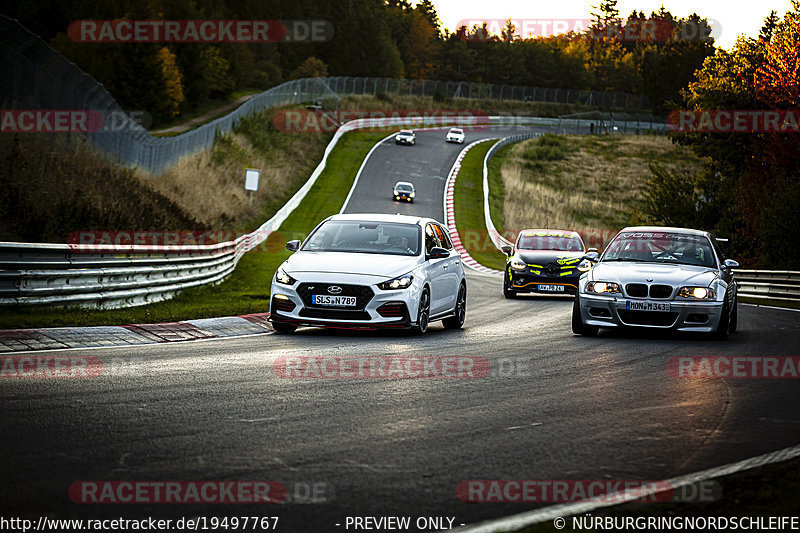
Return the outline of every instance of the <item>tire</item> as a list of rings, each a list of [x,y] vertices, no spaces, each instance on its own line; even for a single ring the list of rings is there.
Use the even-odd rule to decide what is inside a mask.
[[[275,332],[279,334],[290,334],[294,332],[298,327],[293,325],[282,322],[271,322],[272,326]]]
[[[597,335],[600,327],[587,325],[583,322],[580,310],[580,303],[579,296],[576,294],[573,306],[572,317],[572,332],[577,335],[593,337]]]
[[[712,334],[712,337],[717,340],[726,340],[730,334],[733,324],[734,317],[731,316],[727,299],[723,305],[722,312],[719,323],[716,329]]]
[[[462,283],[459,290],[456,303],[454,310],[454,316],[442,320],[443,326],[448,329],[458,329],[462,327],[464,323],[466,315],[466,284]]]
[[[429,325],[430,311],[430,298],[428,288],[424,289],[419,302],[417,318],[417,324],[411,327],[413,332],[418,335],[422,335],[426,333]]]
[[[508,278],[504,275],[503,294],[506,299],[516,299],[517,294],[514,290],[510,288]]]

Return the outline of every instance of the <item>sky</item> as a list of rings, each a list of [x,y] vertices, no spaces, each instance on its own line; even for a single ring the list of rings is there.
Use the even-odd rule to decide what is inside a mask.
[[[790,0],[760,0],[756,2],[721,0],[619,0],[617,5],[622,17],[627,17],[632,10],[643,11],[647,15],[663,6],[677,18],[686,17],[694,12],[712,22],[713,36],[717,46],[730,49],[739,33],[756,38],[766,16],[774,9],[781,18],[790,8]],[[590,12],[594,11],[592,5],[599,5],[600,0],[446,0],[433,0],[444,27],[453,32],[462,20],[470,21],[470,26],[474,21],[492,19],[500,22],[509,18],[527,21],[530,28],[544,28],[543,22],[575,25],[590,18]]]

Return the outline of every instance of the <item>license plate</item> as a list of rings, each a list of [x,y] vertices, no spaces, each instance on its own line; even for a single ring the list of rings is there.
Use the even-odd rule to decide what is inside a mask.
[[[322,295],[312,295],[312,303],[316,305],[344,307],[356,306],[356,296],[344,296]]]
[[[549,285],[539,284],[538,286],[538,290],[540,291],[551,292],[564,292],[564,286],[562,285]]]
[[[626,300],[626,310],[639,311],[654,311],[669,312],[671,308],[670,303],[643,301],[634,301]]]

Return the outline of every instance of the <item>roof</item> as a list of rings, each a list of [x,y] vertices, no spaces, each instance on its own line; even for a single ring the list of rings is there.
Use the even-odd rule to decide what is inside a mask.
[[[621,232],[651,232],[674,233],[683,233],[701,236],[709,236],[709,233],[706,231],[694,229],[676,227],[656,226],[632,226],[621,229]]]
[[[537,228],[539,229],[533,228],[535,229],[525,229],[520,231],[519,234],[521,236],[526,233],[534,233],[557,234],[565,234],[580,235],[576,231],[572,230],[549,229],[543,228]]]
[[[424,217],[396,214],[359,213],[349,213],[347,214],[340,214],[332,215],[329,219],[336,220],[350,220],[376,222],[392,222],[416,224],[434,219]]]

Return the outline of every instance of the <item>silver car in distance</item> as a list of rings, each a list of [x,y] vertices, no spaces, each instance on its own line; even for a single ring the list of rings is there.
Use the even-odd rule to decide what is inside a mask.
[[[592,270],[581,276],[572,314],[572,331],[577,334],[591,336],[596,335],[600,327],[628,327],[669,329],[684,332],[709,333],[720,339],[726,338],[737,328],[737,289],[731,270],[740,266],[736,261],[724,258],[713,235],[707,232],[689,229],[666,227],[627,227],[616,235]]]
[[[446,227],[433,219],[401,215],[359,214],[342,214],[329,217],[317,226],[305,241],[289,241],[285,247],[295,253],[280,266],[273,277],[270,301],[270,320],[277,333],[291,333],[299,326],[309,326],[350,329],[372,329],[385,328],[408,329],[421,334],[426,332],[431,321],[441,320],[446,328],[460,328],[465,320],[467,287],[461,257],[454,248]]]

